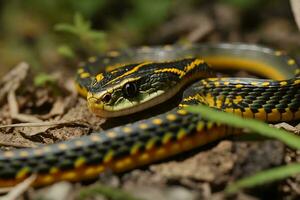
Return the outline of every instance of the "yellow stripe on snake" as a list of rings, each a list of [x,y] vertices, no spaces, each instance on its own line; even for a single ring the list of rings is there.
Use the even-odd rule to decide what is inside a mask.
[[[169,100],[176,95],[182,96],[180,104],[167,112],[145,119],[82,137],[59,143],[30,149],[22,149],[0,152],[0,187],[14,186],[33,174],[37,175],[33,185],[38,186],[47,185],[61,180],[76,181],[93,178],[106,171],[122,172],[161,160],[179,153],[187,151],[238,132],[237,130],[224,124],[220,124],[205,120],[200,115],[187,112],[184,107],[188,105],[203,104],[226,112],[230,112],[245,117],[272,122],[300,120],[300,86],[299,69],[295,61],[287,56],[282,52],[255,45],[239,44],[199,44],[183,46],[145,47],[134,49],[128,49],[121,52],[113,51],[97,57],[92,57],[78,69],[76,85],[80,94],[87,97],[88,105],[91,111],[102,117],[115,117],[133,114],[146,109],[153,110],[160,104]],[[243,70],[268,79],[218,77],[218,70]]]

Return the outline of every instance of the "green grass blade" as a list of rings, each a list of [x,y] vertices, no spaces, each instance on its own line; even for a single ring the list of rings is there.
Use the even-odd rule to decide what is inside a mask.
[[[277,139],[283,142],[288,146],[292,148],[299,149],[300,149],[300,137],[297,136],[290,133],[289,132],[272,127],[265,123],[254,119],[246,119],[236,115],[229,113],[222,112],[218,110],[211,108],[208,107],[204,105],[198,105],[196,106],[190,106],[186,108],[189,112],[196,113],[200,113],[204,119],[229,125],[238,128],[246,128],[254,132],[268,137]]]
[[[289,164],[289,165],[278,167],[260,172],[259,172],[254,175],[240,180],[228,186],[225,190],[226,193],[231,194],[229,193],[234,193],[243,188],[246,188],[256,186],[264,183],[271,182],[277,180],[283,179],[295,174],[300,173],[300,164]]]

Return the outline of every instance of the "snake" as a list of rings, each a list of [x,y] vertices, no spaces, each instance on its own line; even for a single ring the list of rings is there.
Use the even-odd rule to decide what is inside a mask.
[[[271,123],[300,120],[300,70],[295,60],[289,56],[285,52],[254,44],[231,43],[205,44],[192,44],[129,48],[121,51],[109,51],[101,55],[89,57],[86,62],[80,63],[77,72],[75,83],[78,93],[87,98],[87,105],[92,112],[101,117],[115,119],[127,117],[145,111],[150,112],[159,109],[158,106],[171,101],[177,95],[180,99],[179,104],[165,112],[119,126],[100,131],[96,131],[88,135],[49,145],[44,145],[32,148],[23,148],[4,151],[0,151],[0,187],[9,187],[14,186],[34,174],[33,186],[45,186],[62,180],[74,182],[96,178],[101,174],[108,172],[121,173],[169,158],[231,135],[243,133],[243,131],[230,126],[205,119],[202,114],[192,113],[186,110],[186,106],[202,104],[226,112]],[[245,71],[260,78],[222,76],[223,71]]]

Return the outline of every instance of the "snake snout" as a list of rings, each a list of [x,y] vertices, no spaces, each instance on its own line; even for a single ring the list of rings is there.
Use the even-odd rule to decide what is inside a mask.
[[[89,105],[93,105],[102,104],[102,99],[97,96],[96,95],[92,93],[88,93],[87,96],[87,101]]]

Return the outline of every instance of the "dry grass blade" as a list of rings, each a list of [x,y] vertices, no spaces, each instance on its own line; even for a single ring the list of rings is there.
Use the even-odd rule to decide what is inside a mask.
[[[21,183],[14,187],[8,194],[1,198],[1,200],[15,200],[27,190],[32,184],[35,180],[37,176],[36,175],[32,175],[29,177]]]
[[[46,132],[48,129],[53,128],[60,126],[76,125],[79,124],[78,121],[67,121],[64,120],[60,121],[56,121],[38,122],[24,123],[12,124],[4,125],[0,125],[0,129],[3,128],[23,128],[22,131],[26,136],[33,136],[43,132]],[[17,145],[13,145],[11,146],[15,146]],[[2,144],[1,141],[0,144]],[[8,145],[3,145],[6,146]]]
[[[9,142],[0,141],[0,146],[14,147],[17,148],[33,148],[38,146],[36,145],[27,145],[15,143]]]
[[[7,128],[24,127],[38,127],[51,126],[55,126],[67,124],[72,124],[76,122],[57,121],[53,121],[51,122],[41,122],[25,123],[11,124],[5,125],[1,125],[0,128]]]
[[[298,0],[290,0],[291,5],[295,20],[297,24],[299,30],[300,32],[300,1]]]

